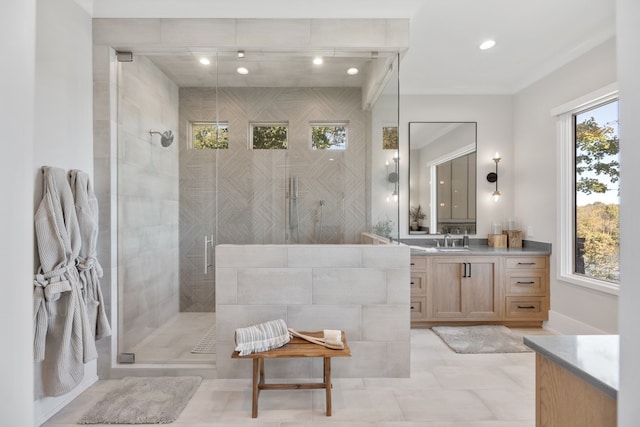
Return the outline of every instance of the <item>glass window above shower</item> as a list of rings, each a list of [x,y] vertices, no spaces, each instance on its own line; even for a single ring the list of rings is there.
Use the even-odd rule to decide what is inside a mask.
[[[288,133],[289,123],[287,122],[264,123],[256,122],[252,122],[250,127],[251,131],[251,146],[254,150],[259,149],[288,149]]]
[[[224,122],[191,122],[191,135],[190,140],[192,149],[229,149],[229,134],[228,123]]]
[[[340,123],[311,123],[311,145],[313,150],[346,150],[347,142],[347,135],[348,123],[344,122]]]

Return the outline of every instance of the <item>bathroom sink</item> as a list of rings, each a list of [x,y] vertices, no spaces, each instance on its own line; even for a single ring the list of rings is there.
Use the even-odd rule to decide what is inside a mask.
[[[467,252],[471,250],[469,248],[453,247],[439,247],[436,249],[440,252]]]

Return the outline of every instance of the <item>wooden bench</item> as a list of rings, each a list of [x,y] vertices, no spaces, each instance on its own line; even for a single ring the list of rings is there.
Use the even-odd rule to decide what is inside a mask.
[[[324,388],[326,392],[326,415],[331,416],[332,407],[331,402],[331,357],[343,357],[352,356],[347,344],[345,333],[342,331],[342,341],[345,349],[336,350],[312,343],[294,336],[285,346],[272,350],[240,356],[238,352],[232,352],[231,358],[253,359],[252,394],[252,418],[256,418],[258,413],[258,399],[260,390],[279,389],[319,389]],[[264,377],[264,359],[271,358],[298,358],[300,357],[320,357],[324,358],[323,369],[323,381],[310,383],[286,383],[278,384],[274,383],[266,384]],[[323,331],[317,332],[302,332],[303,334],[319,338],[323,338]]]

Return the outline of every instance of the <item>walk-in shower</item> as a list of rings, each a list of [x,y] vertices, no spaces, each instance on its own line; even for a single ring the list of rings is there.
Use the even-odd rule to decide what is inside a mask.
[[[216,274],[215,249],[218,244],[359,244],[361,233],[369,230],[376,168],[371,166],[372,150],[382,150],[377,132],[397,118],[397,108],[390,118],[363,108],[363,82],[340,76],[318,80],[317,72],[299,73],[305,63],[313,58],[310,52],[290,53],[261,52],[259,56],[246,51],[244,65],[280,65],[281,72],[298,71],[298,78],[258,78],[251,73],[238,83],[235,76],[217,74],[220,69],[236,70],[236,54],[215,54],[208,69],[191,56],[134,55],[134,63],[118,63],[118,222],[118,353],[135,353],[135,363],[195,363],[213,366],[216,357],[203,339],[215,340]],[[345,127],[346,143],[338,147],[312,141],[314,127],[336,124]],[[383,56],[355,55],[351,58],[363,71],[375,61],[391,61]],[[332,67],[330,58],[325,58],[326,69],[341,70],[349,57],[335,57],[340,62]],[[189,60],[199,68],[183,73]],[[256,127],[267,128],[258,142]]]

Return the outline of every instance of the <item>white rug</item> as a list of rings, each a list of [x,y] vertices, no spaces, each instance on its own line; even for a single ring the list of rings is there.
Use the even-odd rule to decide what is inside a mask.
[[[77,424],[164,424],[174,422],[187,404],[201,382],[202,378],[190,376],[191,377],[127,377],[121,380],[119,386],[105,395],[102,399],[79,420]]]
[[[215,354],[216,334],[216,325],[214,324],[191,350],[191,353],[202,354]]]
[[[430,328],[456,353],[472,354],[487,353],[508,353],[531,352],[532,350],[523,343],[522,337],[514,335],[507,327],[500,325],[484,325],[480,326],[463,326],[459,327],[449,326],[438,326]]]

